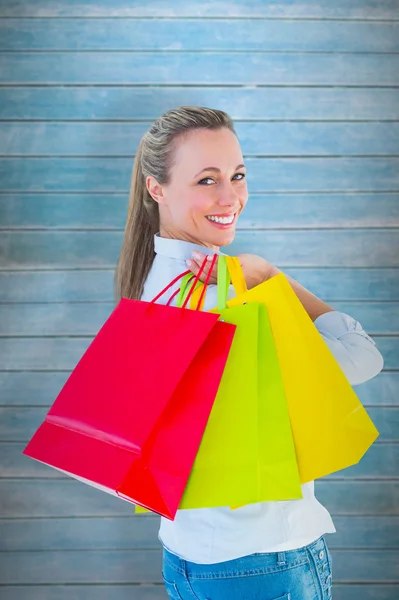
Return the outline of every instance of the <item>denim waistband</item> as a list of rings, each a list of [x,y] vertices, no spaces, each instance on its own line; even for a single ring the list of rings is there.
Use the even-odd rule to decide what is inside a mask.
[[[214,575],[215,572],[238,571],[244,571],[249,568],[252,572],[261,571],[278,567],[299,564],[308,560],[308,552],[311,552],[315,558],[319,555],[321,551],[326,551],[326,545],[323,535],[313,542],[305,546],[296,549],[278,552],[258,553],[253,554],[228,561],[211,564],[197,564],[183,559],[164,548],[164,561],[168,563],[171,568],[183,575],[188,575],[194,578],[197,576],[201,578]]]

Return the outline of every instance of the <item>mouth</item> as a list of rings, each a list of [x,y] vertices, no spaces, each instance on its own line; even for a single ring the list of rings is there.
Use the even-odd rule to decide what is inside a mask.
[[[237,219],[238,214],[238,210],[234,213],[219,215],[208,215],[205,217],[209,223],[219,228],[223,229],[227,229],[234,225]]]

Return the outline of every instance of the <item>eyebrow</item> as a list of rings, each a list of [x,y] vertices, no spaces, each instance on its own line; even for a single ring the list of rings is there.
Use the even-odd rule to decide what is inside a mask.
[[[219,168],[215,167],[207,167],[203,169],[198,173],[194,176],[194,178],[198,177],[200,174],[206,171],[208,171],[221,172]],[[236,168],[235,170],[237,170],[240,168],[246,168],[244,164],[239,164]]]

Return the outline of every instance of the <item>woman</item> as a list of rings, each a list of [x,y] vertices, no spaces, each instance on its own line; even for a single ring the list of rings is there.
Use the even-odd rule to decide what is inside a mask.
[[[135,160],[126,227],[115,278],[116,296],[150,300],[177,275],[189,268],[196,275],[205,256],[211,256],[234,240],[237,221],[248,200],[244,161],[231,118],[222,111],[193,107],[180,107],[161,116],[143,137]],[[164,548],[163,577],[169,597],[174,600],[254,600],[311,600],[331,598],[332,575],[330,554],[323,536],[336,531],[329,513],[314,497],[314,481],[302,485],[303,498],[298,500],[259,503],[232,510],[228,507],[178,511],[174,522],[162,517],[159,536]],[[351,383],[358,384],[376,376],[382,368],[383,360],[373,341],[352,317],[336,311],[289,277],[292,287]],[[249,289],[279,272],[275,266],[258,256],[243,253],[239,258]],[[208,289],[204,310],[210,309],[217,305],[215,284]],[[211,283],[216,284],[216,273],[212,272]],[[200,279],[205,280],[207,268]],[[235,296],[231,287],[229,297]]]

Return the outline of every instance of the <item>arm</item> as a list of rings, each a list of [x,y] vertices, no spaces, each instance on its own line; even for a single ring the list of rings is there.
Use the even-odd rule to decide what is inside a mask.
[[[383,358],[375,343],[356,320],[347,314],[336,311],[329,305],[317,297],[299,283],[285,274],[293,289],[346,376],[351,385],[356,385],[364,382],[376,376],[383,369]],[[249,289],[259,284],[280,272],[278,268],[261,257],[249,254],[243,254],[238,256]],[[195,274],[198,269],[197,261],[202,259],[204,255],[194,256],[194,260],[189,266]],[[214,273],[212,283],[216,283],[216,273]]]

